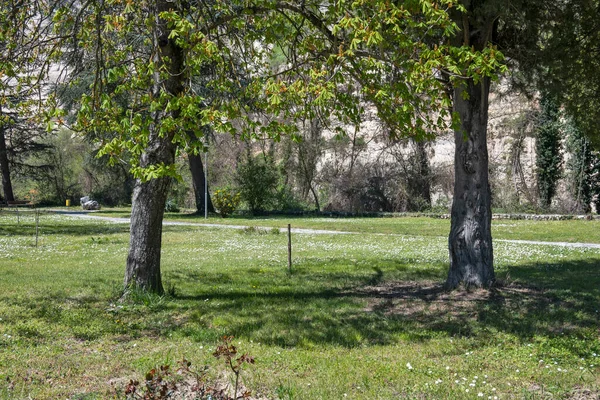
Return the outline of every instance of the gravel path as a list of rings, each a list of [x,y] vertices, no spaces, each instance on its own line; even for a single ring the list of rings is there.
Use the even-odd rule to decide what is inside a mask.
[[[519,244],[559,246],[574,248],[587,248],[600,249],[600,244],[592,243],[549,242],[541,241],[520,240],[500,239],[494,239],[495,242],[501,242]],[[130,223],[130,218],[104,217],[95,215],[91,212],[79,211],[72,211],[54,210],[55,213],[79,218],[88,219],[101,220],[116,223]],[[246,225],[233,225],[176,221],[163,221],[163,225],[168,226],[190,226],[216,228],[233,229],[244,229],[250,227]],[[330,234],[335,235],[360,234],[356,232],[351,232],[313,229],[295,228],[290,229],[293,233],[308,234]],[[272,228],[264,227],[257,227],[257,229],[263,229],[267,230]],[[288,228],[280,228],[280,232],[286,232]]]
[[[92,213],[83,211],[81,212],[77,212],[57,210],[55,213],[85,219],[101,220],[116,223],[130,223],[130,218],[106,217],[94,215]],[[203,223],[179,221],[163,221],[163,226],[190,226],[215,228],[236,229],[240,229],[251,228],[247,225],[235,225],[221,224]],[[355,232],[348,232],[328,230],[293,228],[291,228],[292,233],[315,234],[358,234]],[[265,227],[255,227],[259,229],[269,230],[273,228]],[[280,228],[280,232],[287,232],[287,228]]]
[[[547,242],[541,241],[519,240],[498,239],[494,239],[495,242],[503,242],[519,244],[545,245],[557,246],[561,246],[575,248],[591,248],[600,249],[600,244],[592,243],[583,243],[561,242]]]

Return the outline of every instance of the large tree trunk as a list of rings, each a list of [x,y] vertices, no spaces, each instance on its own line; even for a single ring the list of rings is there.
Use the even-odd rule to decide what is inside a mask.
[[[202,155],[200,154],[195,155],[189,152],[188,156],[190,173],[191,172],[196,205],[197,213],[200,214],[205,214],[205,180],[204,167],[202,161]],[[207,193],[208,197],[207,199],[208,211],[212,213],[215,212],[211,197],[209,193]]]
[[[165,205],[170,182],[170,178],[164,177],[145,182],[137,181],[134,190],[132,204],[130,245],[124,283],[126,291],[133,287],[139,289],[160,294],[164,292],[161,277],[160,264],[161,248],[162,226]]]
[[[455,178],[449,241],[450,266],[446,286],[450,290],[462,284],[467,287],[489,287],[495,282],[491,228],[491,192],[489,182],[489,165],[487,145],[487,130],[489,103],[490,79],[482,76],[476,84],[473,78],[455,82],[453,93],[453,109],[460,119],[460,126],[455,131]],[[485,2],[476,2],[462,0],[466,13],[455,11],[454,18],[462,30],[455,38],[455,45],[469,47],[481,51],[496,39],[498,24],[498,9]]]
[[[449,289],[454,288],[462,283],[466,286],[488,287],[495,281],[491,229],[491,194],[488,177],[487,127],[488,117],[488,100],[490,81],[486,78],[476,84],[470,79],[464,86],[458,86],[454,92],[454,111],[460,116],[461,124],[460,129],[455,131],[455,178],[454,193],[451,216],[451,229],[449,237],[450,268],[446,284]]]
[[[165,204],[171,177],[162,177],[146,181],[136,180],[132,202],[131,231],[130,244],[124,281],[126,295],[131,288],[162,294],[163,290],[160,268],[162,225]],[[153,76],[152,97],[158,99],[164,93],[176,96],[184,91],[184,57],[182,49],[176,45],[175,40],[169,38],[170,32],[165,21],[159,17],[160,13],[171,10],[178,5],[178,1],[156,0],[155,21],[153,36],[154,53],[153,61],[157,67]],[[166,118],[178,119],[178,111],[158,110],[152,113],[153,122],[151,126],[148,143],[140,160],[140,167],[146,167],[157,165],[170,165],[174,164],[176,147],[173,143],[174,132],[160,132],[161,122]],[[164,67],[168,72],[168,77],[164,79],[160,75]]]
[[[14,201],[14,197],[11,179],[10,174],[10,169],[7,150],[5,134],[5,127],[0,125],[0,168],[2,176],[2,182],[4,195],[6,201]]]

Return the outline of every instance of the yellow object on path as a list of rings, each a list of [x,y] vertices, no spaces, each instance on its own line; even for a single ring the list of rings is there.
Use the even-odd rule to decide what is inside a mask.
[[[70,207],[71,203],[71,201],[72,200],[68,199],[66,201],[66,207]]]

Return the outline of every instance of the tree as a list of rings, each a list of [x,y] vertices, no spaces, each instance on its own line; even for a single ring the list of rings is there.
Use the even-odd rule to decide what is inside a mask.
[[[279,177],[271,155],[261,154],[253,156],[248,148],[246,155],[246,159],[237,166],[236,179],[239,188],[239,192],[242,200],[246,202],[251,213],[256,214],[264,211],[271,206],[275,198],[275,193]]]
[[[414,163],[407,173],[408,183],[407,181],[407,186],[412,203],[411,208],[417,211],[421,211],[422,208],[431,206],[431,171],[426,147],[427,143],[423,141],[416,141],[414,144],[414,153],[411,158]]]
[[[86,3],[89,8],[75,9],[75,15],[69,4],[57,11],[54,21],[63,21],[57,28],[71,34],[82,47],[78,50],[88,54],[87,58],[94,61],[96,69],[91,93],[83,95],[76,127],[106,141],[99,154],[112,156],[114,161],[125,147],[130,153],[133,174],[136,178],[132,199],[131,234],[124,281],[125,291],[137,289],[159,293],[163,292],[160,270],[160,258],[163,215],[170,182],[175,175],[174,165],[177,142],[185,139],[174,122],[180,120],[182,106],[174,105],[185,91],[184,50],[178,41],[172,37],[173,27],[167,15],[181,13],[182,4],[165,0],[140,4],[137,12],[128,4],[117,2]],[[129,102],[123,105],[121,93],[129,94]],[[140,23],[126,25],[127,18]],[[103,133],[112,132],[112,139]],[[86,41],[82,37],[95,39]]]
[[[151,179],[140,175],[134,188],[132,203],[130,245],[126,268],[124,283],[125,288],[137,288],[162,294],[163,288],[160,276],[160,258],[162,231],[162,221],[170,180],[169,176],[159,176]],[[154,22],[152,36],[152,46],[155,52],[151,62],[156,69],[152,74],[152,88],[150,94],[152,98],[158,99],[162,97],[175,98],[184,91],[184,64],[183,49],[173,40],[169,39],[172,30],[167,21],[160,14],[164,12],[171,12],[176,4],[165,0],[157,0],[152,15]],[[150,110],[151,123],[148,127],[148,141],[140,156],[139,168],[159,168],[174,165],[176,147],[173,141],[175,134],[171,128],[165,126],[165,122],[178,117],[180,110],[170,110],[166,107]]]
[[[538,67],[533,72],[537,86],[554,95],[560,105],[564,106],[567,113],[579,130],[591,140],[593,145],[600,146],[600,137],[597,123],[600,118],[600,102],[598,94],[600,89],[600,0],[570,0],[563,2],[553,2],[546,15],[546,21],[542,28],[545,34],[535,48],[536,52],[532,58],[538,59]]]
[[[460,122],[460,129],[455,130],[455,183],[451,219],[451,230],[449,238],[450,267],[446,285],[450,289],[459,285],[485,287],[492,285],[495,279],[491,230],[491,196],[489,182],[487,143],[487,130],[490,82],[489,76],[478,77],[466,73],[467,80],[456,80],[453,86],[453,108]],[[460,0],[467,12],[453,14],[454,20],[461,29],[453,41],[456,46],[470,46],[476,51],[494,53],[501,49],[506,56],[510,67],[533,71],[538,68],[539,42],[549,27],[545,22],[549,11],[554,8],[554,2],[514,0],[510,2],[495,0],[474,1]]]
[[[536,139],[536,171],[540,202],[544,208],[548,208],[556,192],[558,181],[562,174],[562,161],[563,157],[561,149],[561,136],[559,118],[559,110],[555,103],[547,97],[543,97],[541,101],[541,111],[538,124]]]
[[[318,119],[315,119],[305,123],[303,140],[296,142],[297,156],[297,163],[296,170],[301,190],[302,197],[306,199],[310,193],[312,194],[316,210],[320,211],[319,197],[314,182],[318,171],[317,164],[322,153],[322,125]]]
[[[535,84],[535,88],[552,97],[556,104],[564,109],[564,114],[567,120],[567,130],[574,133],[576,145],[572,141],[568,146],[578,155],[585,148],[599,147],[600,141],[597,122],[600,116],[599,111],[598,93],[600,89],[600,56],[600,2],[596,0],[569,0],[562,2],[543,2],[534,6],[538,6],[537,14],[542,15],[544,19],[536,19],[525,25],[533,28],[529,31],[536,31],[535,35],[525,35],[538,39],[535,43],[528,42],[526,49],[522,49],[519,59],[524,77]],[[566,167],[572,170],[575,160],[571,160]],[[579,191],[581,195],[574,194],[578,201],[582,199],[583,191]],[[578,169],[583,172],[580,163]],[[581,162],[585,157],[576,162]]]
[[[487,129],[489,102],[490,78],[485,76],[458,81],[453,86],[453,109],[460,121],[460,127],[455,130],[455,154],[454,163],[455,179],[449,240],[450,265],[446,287],[454,288],[461,284],[478,287],[491,285],[495,280],[491,227],[491,194],[489,182],[489,165],[487,147]],[[455,18],[462,31],[454,37],[455,46],[470,46],[479,51],[496,51],[489,45],[495,38],[498,27],[499,10],[492,6],[491,1],[478,2],[462,1],[467,13],[456,14]]]
[[[510,106],[514,111],[502,115],[496,125],[499,136],[505,138],[507,146],[504,167],[500,164],[490,165],[490,169],[493,198],[493,207],[508,208],[519,208],[524,204],[523,200],[533,208],[539,201],[535,198],[526,178],[523,166],[523,155],[527,153],[526,143],[528,138],[533,138],[539,117],[539,110],[531,106],[531,101],[521,94],[515,98],[514,91],[509,86],[505,86],[496,91],[496,98],[501,101],[507,94],[511,96],[505,99],[510,101]],[[493,175],[496,171],[500,172],[503,168],[505,172],[504,181]]]
[[[573,120],[567,121],[567,135],[566,148],[570,155],[566,165],[567,183],[567,187],[575,202],[573,211],[581,213],[589,213],[591,210],[591,204],[595,193],[598,189],[593,187],[598,183],[593,181],[595,180],[594,170],[598,168],[592,149],[590,141],[574,124]]]
[[[35,152],[44,152],[49,148],[41,142],[46,134],[38,110],[42,107],[45,101],[44,91],[49,68],[53,57],[54,38],[49,21],[49,12],[56,4],[51,0],[30,1],[8,0],[0,3],[0,169],[4,194],[7,201],[15,201],[11,176],[11,172],[36,169],[24,162],[25,158]]]
[[[209,212],[214,214],[215,211],[207,184],[201,153],[192,150],[188,154],[188,160],[189,168],[191,173],[197,213],[200,214],[205,214],[205,204],[206,204]],[[189,135],[191,141],[196,141],[199,139],[193,134]],[[205,193],[207,197],[205,200]]]

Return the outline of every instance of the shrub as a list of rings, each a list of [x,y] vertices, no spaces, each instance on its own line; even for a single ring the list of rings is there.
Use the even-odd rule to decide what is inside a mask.
[[[234,212],[239,206],[241,199],[240,193],[238,193],[229,188],[222,188],[216,190],[212,198],[214,206],[218,210],[222,217],[226,217]]]
[[[218,359],[224,360],[226,367],[234,376],[234,386],[209,383],[207,374],[208,370],[206,366],[198,371],[191,370],[191,363],[184,358],[179,364],[179,368],[174,372],[168,363],[146,373],[143,380],[131,379],[124,389],[124,394],[119,388],[115,388],[115,398],[123,398],[123,393],[126,400],[142,400],[195,399],[230,400],[247,399],[251,397],[251,392],[241,386],[241,377],[242,367],[246,364],[255,364],[254,358],[246,353],[240,355],[239,351],[233,344],[233,336],[223,336],[221,344],[217,346],[213,356]]]
[[[276,189],[279,178],[278,173],[270,157],[265,157],[262,154],[256,157],[248,156],[246,161],[238,165],[236,176],[236,181],[239,187],[241,198],[246,202],[251,213],[256,214],[271,208],[276,203]]]
[[[178,206],[177,201],[173,199],[168,199],[165,204],[165,211],[168,212],[179,212],[180,210]]]

